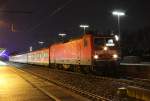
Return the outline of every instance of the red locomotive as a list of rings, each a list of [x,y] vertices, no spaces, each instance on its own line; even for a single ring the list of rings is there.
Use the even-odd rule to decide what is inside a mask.
[[[117,42],[114,37],[115,36],[98,35],[86,34],[78,38],[70,40],[66,42],[58,43],[54,44],[47,48],[31,52],[26,54],[26,59],[23,60],[27,62],[28,63],[32,64],[49,65],[53,65],[56,67],[65,69],[78,70],[91,70],[99,68],[101,68],[100,66],[104,64],[117,64],[119,59],[119,54]],[[17,56],[18,55],[14,56],[10,56],[10,61],[19,62],[21,62],[16,60],[15,60]],[[20,58],[22,61],[21,57],[20,55]],[[23,63],[26,63],[24,62],[20,61]]]

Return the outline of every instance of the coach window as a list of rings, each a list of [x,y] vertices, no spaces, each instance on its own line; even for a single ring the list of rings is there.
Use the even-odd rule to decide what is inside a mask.
[[[40,58],[44,57],[43,56],[42,52],[41,54],[40,52]]]
[[[45,58],[46,57],[46,53],[43,53],[43,57]]]
[[[48,57],[48,54],[46,53],[45,52],[44,57]]]

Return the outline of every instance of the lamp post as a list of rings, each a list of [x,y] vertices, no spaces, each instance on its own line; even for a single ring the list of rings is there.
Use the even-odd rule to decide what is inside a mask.
[[[120,18],[121,16],[125,16],[125,12],[124,12],[117,10],[115,11],[114,11],[111,13],[115,16],[117,16],[118,20],[118,31],[119,37],[121,37],[120,32]]]
[[[45,42],[41,41],[38,41],[39,47],[39,48],[43,48],[43,46]]]
[[[81,26],[79,27],[84,29],[84,35],[85,33],[86,28],[89,28],[89,25],[79,25]]]
[[[121,44],[121,38],[120,25],[120,18],[121,16],[125,16],[125,12],[117,10],[115,11],[114,11],[111,13],[115,16],[117,16],[118,20],[118,33],[119,37],[117,36],[115,36],[116,41],[118,41],[120,39],[119,43],[120,51],[120,56],[122,57]]]
[[[64,37],[68,34],[63,33],[59,33],[58,36],[59,36],[63,39],[61,40],[64,41]]]
[[[41,41],[38,41],[38,42],[41,46],[46,42]]]
[[[59,33],[58,35],[62,37],[65,37],[67,35],[64,33]]]

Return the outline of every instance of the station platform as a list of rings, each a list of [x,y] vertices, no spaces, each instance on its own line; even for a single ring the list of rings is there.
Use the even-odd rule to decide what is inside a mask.
[[[66,89],[60,87],[54,84],[36,76],[21,70],[16,68],[13,66],[8,65],[5,63],[0,61],[0,101],[90,101],[90,100],[81,96]]]

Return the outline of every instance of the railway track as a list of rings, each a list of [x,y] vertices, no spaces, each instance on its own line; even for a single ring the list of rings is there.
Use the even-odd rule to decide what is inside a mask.
[[[150,91],[150,80],[146,79],[134,78],[130,77],[126,77],[126,79],[120,79],[121,82],[128,82],[126,83],[132,84],[136,86],[143,87],[141,88],[149,89]]]
[[[118,83],[121,85],[117,86],[118,88],[121,87],[133,86],[140,87],[145,87],[144,84],[142,84],[138,82],[132,81],[134,80],[124,79],[119,79],[106,77],[96,76],[91,74],[85,75],[87,74],[83,74],[72,72],[71,72],[60,70],[45,68],[37,67],[42,69],[41,70],[39,73],[35,71],[37,66],[29,66],[30,68],[27,67],[27,65],[24,65],[23,68],[18,68],[21,69],[24,71],[26,71],[32,74],[33,75],[37,76],[45,80],[53,83],[57,85],[70,90],[79,94],[83,96],[91,99],[95,101],[95,100],[98,101],[119,101],[117,100],[112,100],[112,97],[109,98],[104,96],[101,96],[92,92],[84,90],[85,89],[80,89],[80,87],[76,87],[68,83],[59,81],[60,80],[55,80],[49,79],[43,76],[45,74],[40,74],[43,71],[47,71],[46,73],[47,73],[51,72],[55,74],[55,73],[58,74],[65,74],[65,75],[67,74],[68,76],[71,75],[79,77],[84,77],[89,78],[93,80],[94,80],[98,81],[96,80],[108,81]],[[130,100],[133,101],[137,101],[135,100]],[[108,89],[112,89],[114,88],[110,88]]]
[[[131,85],[132,84],[136,86],[144,87],[145,88],[150,89],[150,80],[146,79],[135,78],[129,77],[119,79],[117,78],[110,77],[104,76],[106,77],[102,76],[97,76],[93,74],[86,74],[74,72],[61,70],[57,69],[50,69],[48,68],[50,71],[63,73],[68,74],[76,75],[83,76],[91,77],[99,79],[115,80],[119,81],[118,82],[130,84]],[[36,68],[38,66],[35,66],[31,65],[31,66]],[[23,63],[23,67],[26,67],[25,63],[24,65]],[[145,82],[146,84],[147,85],[144,84]]]
[[[64,73],[69,74],[82,76],[91,77],[93,78],[107,80],[114,81],[114,80],[123,84],[125,84],[135,86],[141,87],[147,89],[149,89],[150,91],[150,80],[146,79],[142,79],[138,78],[127,77],[124,79],[113,78],[101,76],[97,76],[93,74],[85,74],[79,73],[68,71],[61,70],[55,69],[51,69],[51,71],[56,72]]]
[[[28,83],[35,88],[40,92],[49,97],[50,99],[50,101],[67,101],[74,100],[72,101],[76,100],[83,101],[87,100],[85,101],[90,101],[89,99],[79,96],[74,93],[67,92],[67,90],[61,89],[63,86],[61,86],[57,83],[55,83],[42,77],[29,72],[27,72],[17,68],[18,69],[14,68],[10,68],[10,70],[14,72],[18,75]],[[51,92],[56,92],[60,92],[60,94],[53,93]],[[48,88],[50,84],[50,89],[48,90],[47,91],[47,86]],[[55,90],[53,91],[53,88],[55,88]],[[68,98],[71,100],[66,99]],[[50,90],[50,92],[48,91]],[[104,101],[106,101],[105,99]],[[70,94],[67,94],[68,93]]]
[[[49,82],[51,82],[57,85],[70,90],[74,92],[78,93],[83,96],[88,98],[94,101],[113,101],[111,99],[105,98],[101,96],[95,94],[89,93],[91,92],[84,91],[75,87],[71,86],[71,85],[60,82],[59,81],[49,80],[38,74],[36,74],[32,72],[27,71],[29,72],[27,73],[29,73],[36,76]],[[72,72],[67,72],[72,74],[74,73]]]

